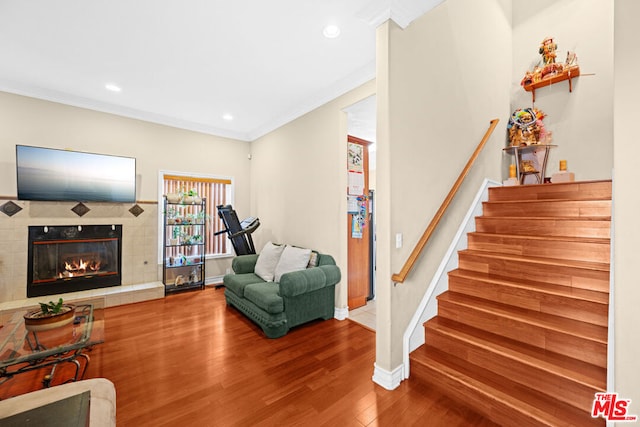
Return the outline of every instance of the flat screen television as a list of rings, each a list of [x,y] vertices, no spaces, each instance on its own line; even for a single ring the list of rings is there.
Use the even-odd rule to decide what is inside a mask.
[[[18,200],[46,201],[109,202],[136,202],[136,159],[134,158],[28,146],[16,145],[17,187]]]

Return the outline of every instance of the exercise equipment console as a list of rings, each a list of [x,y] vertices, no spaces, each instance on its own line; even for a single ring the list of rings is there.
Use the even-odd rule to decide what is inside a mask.
[[[236,255],[256,254],[255,249],[251,235],[260,225],[259,219],[252,217],[247,218],[240,222],[235,210],[229,205],[219,205],[217,208],[219,216],[222,220],[226,229],[213,233],[217,235],[228,232],[228,236],[231,241],[235,251]]]

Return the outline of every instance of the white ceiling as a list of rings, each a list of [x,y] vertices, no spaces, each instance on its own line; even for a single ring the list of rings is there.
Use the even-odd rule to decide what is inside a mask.
[[[403,27],[444,0],[234,0],[0,0],[0,90],[242,140],[253,140],[375,77],[375,28],[388,18]],[[338,38],[328,39],[322,35],[323,26],[336,23],[342,31]],[[107,82],[122,88],[118,93],[105,90]],[[224,113],[233,115],[233,121],[223,120]]]

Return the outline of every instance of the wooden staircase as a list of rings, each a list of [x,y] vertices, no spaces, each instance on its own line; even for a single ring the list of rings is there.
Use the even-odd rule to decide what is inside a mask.
[[[449,273],[449,290],[438,296],[438,315],[425,323],[425,344],[410,354],[412,380],[427,383],[499,424],[509,426],[605,426],[604,419],[593,419],[590,415],[595,392],[606,390],[606,384],[611,202],[611,180],[490,188],[489,201],[483,204],[483,216],[476,218],[476,231],[468,234],[468,249],[459,252],[459,268]]]

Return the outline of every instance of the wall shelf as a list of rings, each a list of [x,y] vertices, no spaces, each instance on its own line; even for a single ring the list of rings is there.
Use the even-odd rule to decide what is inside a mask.
[[[532,102],[536,103],[535,102],[535,93],[536,89],[545,87],[567,80],[569,84],[569,92],[572,92],[572,79],[580,76],[580,70],[579,66],[570,67],[561,73],[534,83],[528,84],[523,86],[524,90],[528,92],[532,92]]]

